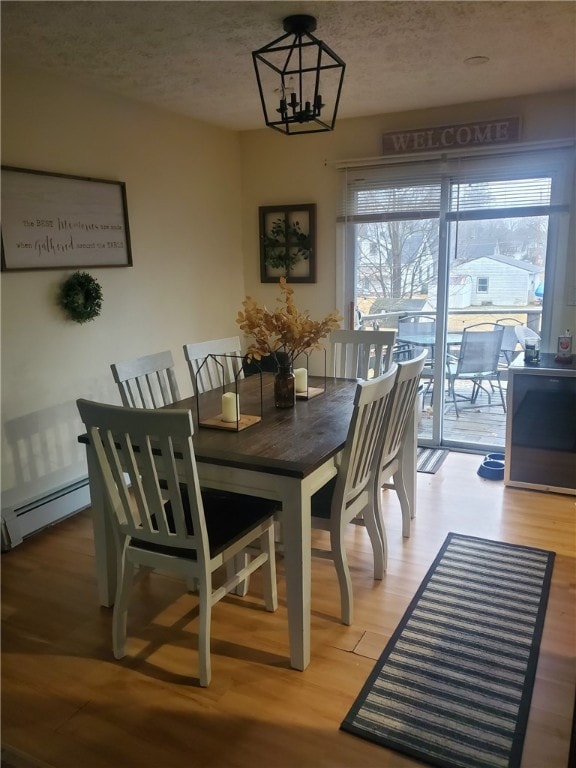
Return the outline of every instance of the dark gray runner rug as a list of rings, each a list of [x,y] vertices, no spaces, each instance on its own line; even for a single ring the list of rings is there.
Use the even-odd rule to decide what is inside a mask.
[[[435,474],[450,452],[445,449],[438,449],[419,447],[417,450],[417,471],[424,473]]]
[[[433,765],[454,768],[513,768],[520,764],[554,560],[552,552],[450,533],[354,704],[340,728]]]

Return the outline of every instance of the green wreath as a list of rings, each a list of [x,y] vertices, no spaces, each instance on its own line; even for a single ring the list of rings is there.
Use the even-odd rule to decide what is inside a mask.
[[[74,272],[61,286],[58,301],[59,306],[66,312],[69,318],[78,323],[83,323],[93,320],[100,315],[103,299],[102,289],[96,279],[86,272]]]

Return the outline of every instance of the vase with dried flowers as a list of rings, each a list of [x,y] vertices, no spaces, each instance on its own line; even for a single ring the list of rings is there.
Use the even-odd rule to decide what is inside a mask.
[[[303,353],[323,348],[321,341],[333,330],[339,327],[342,319],[337,311],[330,312],[322,321],[311,320],[308,311],[300,312],[294,304],[294,290],[288,285],[285,277],[280,277],[281,296],[276,301],[281,305],[274,311],[258,305],[254,299],[247,297],[243,302],[244,311],[239,312],[236,321],[245,334],[252,339],[247,349],[247,359],[258,361],[270,355],[275,359],[278,371],[275,382],[275,402],[277,407],[293,407],[295,403],[295,393],[293,367],[294,360]]]

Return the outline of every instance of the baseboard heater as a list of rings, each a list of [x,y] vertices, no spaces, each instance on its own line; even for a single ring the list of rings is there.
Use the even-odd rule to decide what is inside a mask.
[[[90,506],[90,498],[88,478],[85,478],[62,487],[48,494],[31,499],[17,506],[2,508],[1,515],[1,548],[3,552],[9,550],[20,544],[28,536],[38,531],[78,512]]]

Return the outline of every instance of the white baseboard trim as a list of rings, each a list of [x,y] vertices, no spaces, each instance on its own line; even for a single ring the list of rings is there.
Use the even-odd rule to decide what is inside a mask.
[[[21,543],[28,536],[90,506],[90,497],[88,477],[74,483],[67,485],[48,494],[31,499],[17,506],[3,508],[1,512],[1,545],[2,551],[9,550]]]

